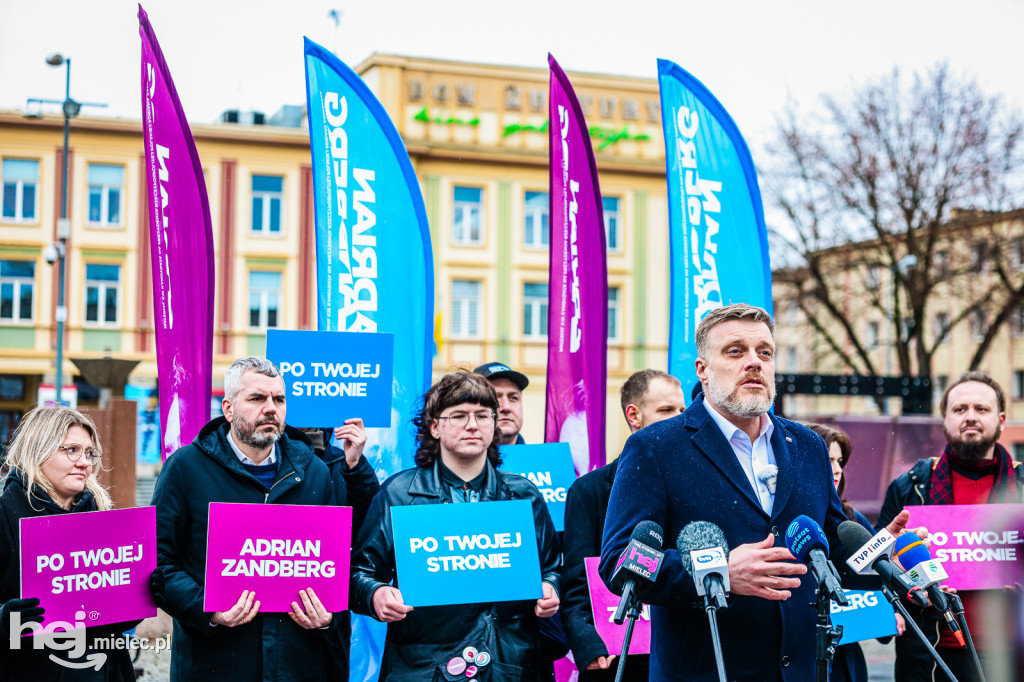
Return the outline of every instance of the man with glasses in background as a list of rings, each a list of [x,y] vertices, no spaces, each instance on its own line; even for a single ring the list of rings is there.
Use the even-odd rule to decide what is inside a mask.
[[[371,505],[359,534],[352,560],[351,609],[389,624],[380,677],[430,681],[453,660],[453,652],[486,644],[491,650],[493,668],[511,674],[514,669],[523,682],[547,682],[551,675],[539,652],[536,616],[547,617],[558,611],[557,587],[560,549],[554,527],[539,490],[526,478],[496,469],[500,462],[497,424],[498,400],[494,389],[485,378],[464,371],[443,376],[426,394],[421,411],[413,421],[417,429],[416,467],[399,473],[387,480]],[[421,607],[414,609],[404,603],[399,586],[393,585],[396,575],[391,507],[406,505],[464,503],[526,499],[532,502],[544,597],[536,600]]]

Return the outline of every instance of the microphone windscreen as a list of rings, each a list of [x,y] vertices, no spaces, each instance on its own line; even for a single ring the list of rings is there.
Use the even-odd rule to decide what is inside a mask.
[[[813,520],[805,515],[800,515],[794,519],[787,529],[785,537],[786,546],[796,559],[804,563],[808,563],[810,551],[816,547],[828,553],[829,549],[826,537],[820,526]]]
[[[848,520],[841,523],[838,528],[837,533],[840,539],[844,545],[851,554],[857,551],[871,540],[872,536],[866,529],[857,522]]]
[[[692,573],[693,569],[690,551],[720,547],[728,558],[729,546],[724,533],[716,524],[704,521],[693,521],[686,525],[678,536],[676,545],[685,569],[688,573]]]
[[[631,535],[631,539],[641,543],[656,550],[661,551],[664,545],[662,526],[652,521],[642,521],[636,525]]]
[[[909,532],[903,534],[896,538],[893,551],[893,558],[898,564],[902,570],[906,571],[915,566],[932,558],[929,550],[925,543],[915,533]]]

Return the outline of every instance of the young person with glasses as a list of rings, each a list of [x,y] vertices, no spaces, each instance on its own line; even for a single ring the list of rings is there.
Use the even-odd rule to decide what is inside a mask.
[[[515,679],[530,682],[547,681],[549,673],[540,657],[536,616],[547,617],[558,611],[557,587],[560,549],[556,534],[541,494],[528,479],[495,468],[501,462],[498,450],[500,437],[495,425],[499,403],[493,387],[482,377],[464,371],[443,376],[424,396],[422,409],[414,421],[417,431],[416,467],[391,476],[375,498],[360,531],[353,554],[350,602],[352,610],[389,624],[380,678],[430,682],[457,653],[468,647],[487,650],[493,658],[488,673],[492,682]],[[532,502],[544,595],[538,600],[422,607],[414,608],[405,604],[396,577],[391,508],[395,506],[527,499]]]

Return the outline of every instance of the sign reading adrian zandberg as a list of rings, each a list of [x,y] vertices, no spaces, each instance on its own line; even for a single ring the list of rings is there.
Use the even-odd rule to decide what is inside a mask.
[[[472,503],[399,506],[391,508],[398,584],[405,603],[412,606],[425,606],[509,601],[541,598],[542,592],[539,558],[531,501],[525,500]]]
[[[267,357],[279,366],[286,385],[287,420],[290,425],[309,427],[339,426],[348,417],[362,417],[365,427],[389,427],[391,423],[391,404],[394,349],[394,335],[389,333],[269,330],[267,337]]]
[[[209,612],[225,611],[234,606],[243,590],[254,590],[262,612],[291,612],[291,603],[299,601],[298,591],[312,587],[327,611],[337,613],[347,609],[348,597],[352,509],[348,507],[297,505],[210,503],[205,580],[204,609]]]
[[[549,443],[543,444],[501,446],[500,450],[503,461],[501,469],[526,477],[539,489],[545,501],[556,531],[564,531],[566,493],[576,478],[571,451],[568,443]]]
[[[936,505],[910,506],[906,508],[911,514],[908,527],[924,526],[931,534],[933,557],[941,562],[949,577],[945,584],[955,589],[998,589],[1021,581],[1022,561],[1020,545],[1024,540],[1024,504],[983,504],[979,505]]]
[[[44,625],[56,621],[71,623],[84,620],[89,627],[156,616],[156,606],[149,592],[149,579],[156,566],[155,507],[140,507],[127,509],[26,518],[21,519],[20,549],[21,593],[24,598],[37,597],[45,610]]]

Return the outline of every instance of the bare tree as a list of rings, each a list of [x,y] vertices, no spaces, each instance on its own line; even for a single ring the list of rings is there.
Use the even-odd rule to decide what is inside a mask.
[[[823,110],[805,117],[792,101],[777,119],[776,138],[768,148],[770,163],[764,176],[767,195],[784,217],[770,229],[774,258],[786,267],[777,271],[775,281],[788,289],[827,346],[852,372],[879,376],[860,317],[872,309],[880,312],[893,346],[898,372],[906,376],[930,376],[933,353],[952,329],[970,319],[986,328],[971,365],[977,367],[999,329],[1024,301],[1024,274],[1015,264],[1016,235],[1006,225],[1024,219],[1022,196],[1024,119],[997,96],[985,95],[975,81],[954,76],[946,64],[938,64],[925,74],[914,74],[908,84],[899,70],[845,94],[822,97]],[[957,300],[956,312],[931,334],[923,333],[937,289]],[[844,295],[852,275],[865,295],[853,308]],[[978,277],[978,267],[988,268],[986,277]]]

